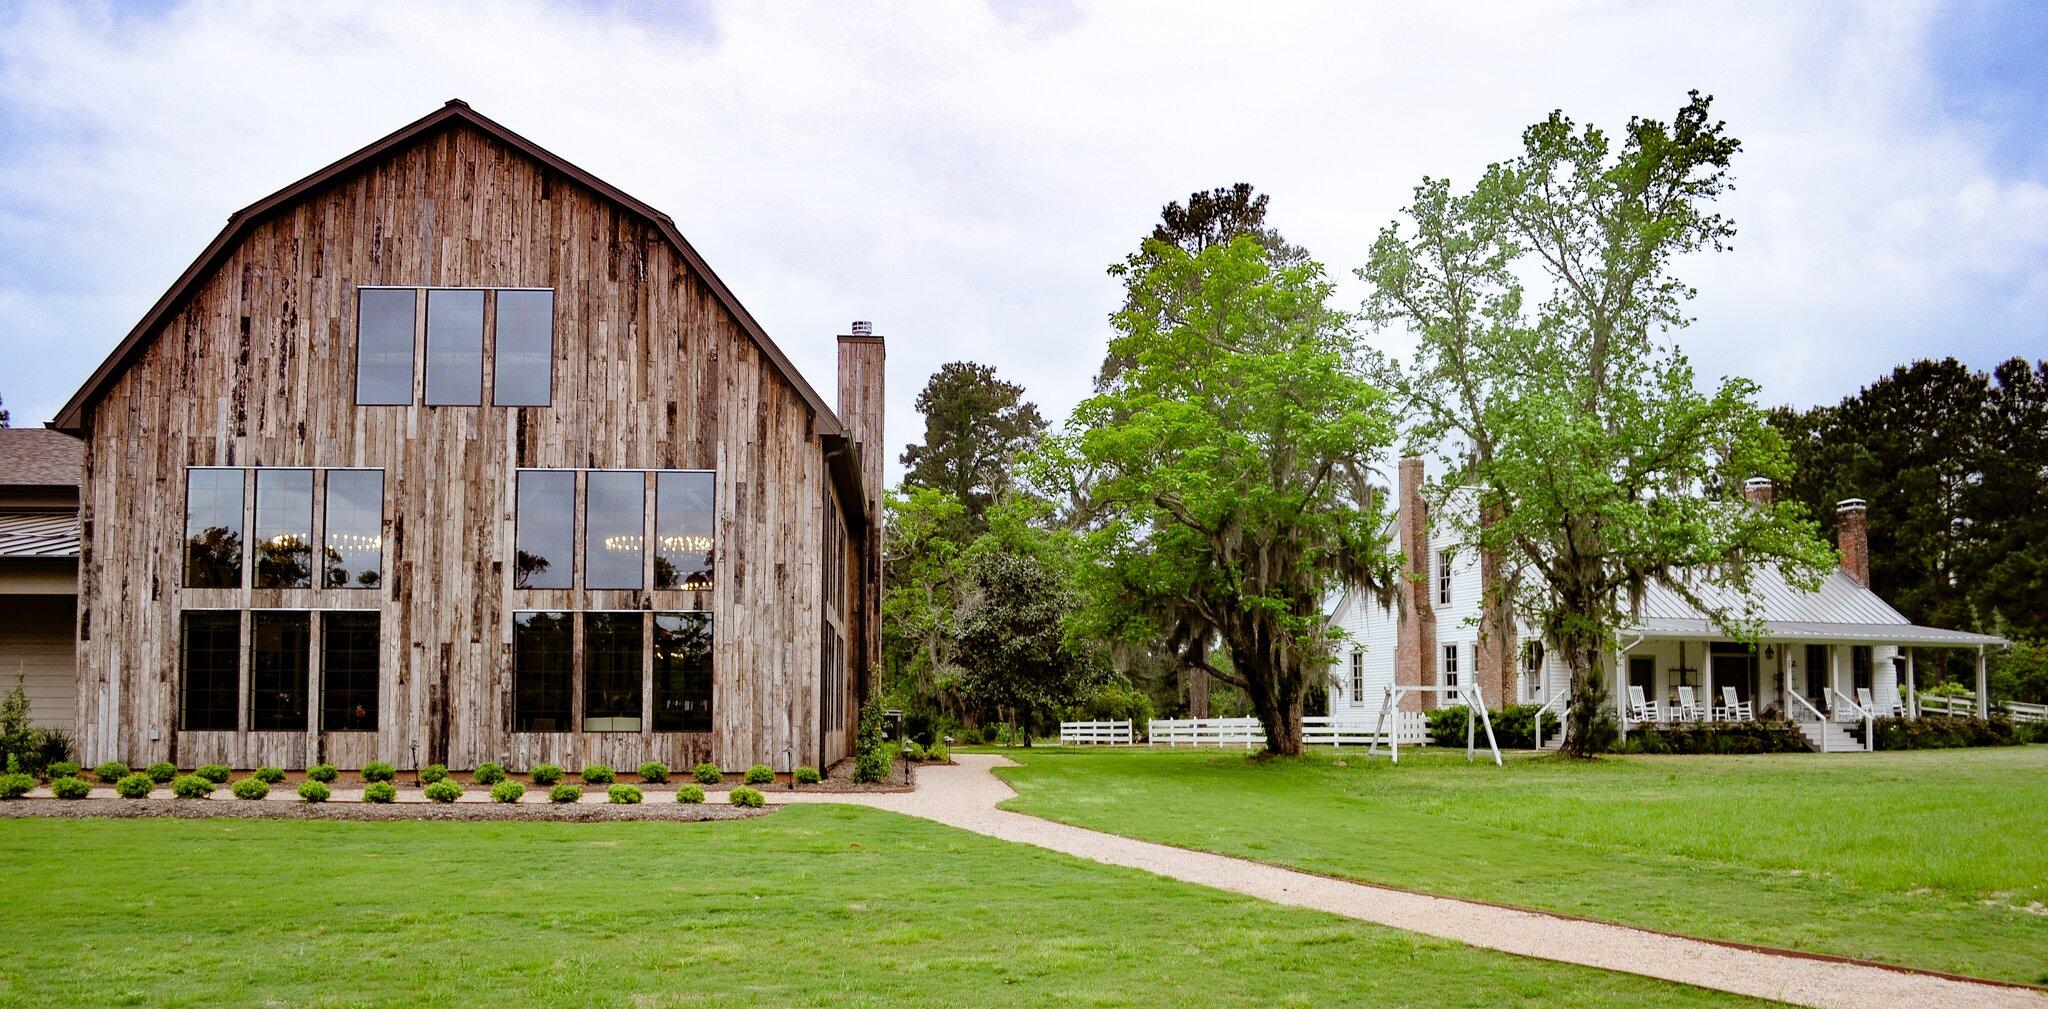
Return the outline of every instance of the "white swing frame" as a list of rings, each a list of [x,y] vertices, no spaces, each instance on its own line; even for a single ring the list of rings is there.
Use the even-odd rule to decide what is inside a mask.
[[[1468,762],[1476,761],[1476,729],[1483,726],[1487,742],[1496,766],[1503,766],[1503,760],[1483,701],[1474,686],[1467,684],[1452,686],[1434,686],[1399,684],[1387,686],[1374,736],[1367,755],[1376,756],[1381,738],[1388,742],[1391,760],[1398,764],[1399,756],[1398,731],[1391,733],[1387,731],[1389,716],[1397,709],[1399,701],[1409,693],[1455,696],[1464,702],[1468,718],[1466,737]]]

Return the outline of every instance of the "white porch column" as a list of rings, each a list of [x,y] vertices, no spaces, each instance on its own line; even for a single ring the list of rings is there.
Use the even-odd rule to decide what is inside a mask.
[[[1917,697],[1917,685],[1915,663],[1915,650],[1909,645],[1906,649],[1906,674],[1907,698],[1904,705],[1908,719],[1917,719],[1919,712]]]
[[[1703,697],[1701,701],[1704,710],[1710,719],[1716,703],[1716,696],[1714,692],[1712,642],[1703,642],[1700,660],[1702,691]]]
[[[1988,718],[1989,706],[1987,678],[1986,649],[1981,644],[1977,651],[1976,670],[1976,692],[1977,718]]]
[[[1625,740],[1628,727],[1628,708],[1625,673],[1626,662],[1624,652],[1618,649],[1615,654],[1614,692],[1617,720],[1620,727],[1620,738]]]

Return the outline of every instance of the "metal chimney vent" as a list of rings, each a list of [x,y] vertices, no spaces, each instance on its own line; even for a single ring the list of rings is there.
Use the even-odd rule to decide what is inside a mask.
[[[872,323],[868,321],[855,321],[851,323],[851,335],[858,336],[872,336]]]

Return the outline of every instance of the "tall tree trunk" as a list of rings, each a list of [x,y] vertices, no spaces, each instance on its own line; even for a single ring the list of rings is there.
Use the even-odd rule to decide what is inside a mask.
[[[1204,669],[1193,667],[1184,667],[1187,680],[1189,718],[1205,719],[1210,717],[1210,677]]]
[[[1240,671],[1255,713],[1266,735],[1266,753],[1279,756],[1300,756],[1303,752],[1301,725],[1302,709],[1302,684],[1298,674],[1269,661],[1262,655],[1254,656],[1232,649],[1233,662]]]
[[[1561,636],[1560,645],[1571,673],[1570,702],[1563,752],[1576,758],[1589,758],[1609,748],[1613,742],[1616,729],[1609,708],[1609,698],[1601,665],[1601,642],[1582,635]]]

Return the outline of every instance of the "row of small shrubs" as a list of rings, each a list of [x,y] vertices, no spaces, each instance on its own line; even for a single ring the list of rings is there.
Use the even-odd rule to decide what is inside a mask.
[[[2048,727],[2015,722],[2009,715],[1994,712],[1989,718],[1941,715],[1923,715],[1916,719],[1890,717],[1875,719],[1874,727],[1879,750],[1928,749],[2015,745],[2031,742],[2048,742]]]
[[[1622,752],[1656,754],[1751,754],[1804,752],[1810,749],[1808,738],[1790,721],[1758,720],[1747,722],[1676,723],[1632,728],[1621,748]]]
[[[110,760],[92,771],[101,782],[112,783],[120,796],[133,799],[147,798],[158,783],[168,782],[175,797],[190,799],[206,798],[228,781],[233,773],[223,764],[204,764],[185,776],[168,763],[153,764],[144,772],[130,772],[125,764]],[[376,804],[392,803],[398,798],[391,765],[377,761],[365,767],[364,801]],[[441,765],[432,765],[420,771],[424,797],[438,803],[455,803],[465,791]],[[281,768],[265,765],[230,787],[235,798],[252,801],[267,798],[273,785],[283,781],[285,774]],[[591,765],[580,776],[589,784],[610,783],[606,795],[613,804],[639,804],[645,799],[640,787],[626,783],[612,783],[613,773],[606,765]],[[339,774],[330,763],[308,769],[308,779],[296,789],[300,799],[310,803],[326,802],[333,795],[329,785]],[[479,767],[478,780],[490,779],[492,800],[502,803],[519,802],[526,786],[509,779],[501,765],[487,764]],[[584,792],[580,786],[560,782],[561,768],[545,763],[533,771],[536,784],[553,785],[548,796],[555,803],[577,802]],[[62,773],[51,781],[53,795],[61,799],[87,798],[93,785],[59,761],[50,769]],[[37,784],[34,776],[19,772],[0,776],[0,798],[21,798]],[[732,804],[759,809],[766,799],[756,788],[740,786],[729,797]],[[743,779],[750,785],[773,783],[774,773],[767,764],[750,766]],[[685,784],[677,790],[678,803],[702,803],[706,794],[699,784]],[[666,781],[667,767],[655,761],[641,767],[640,776],[650,783]],[[701,781],[722,782],[723,776],[714,764],[700,764],[693,773]],[[798,783],[815,784],[823,779],[814,767],[798,767],[793,775]]]

